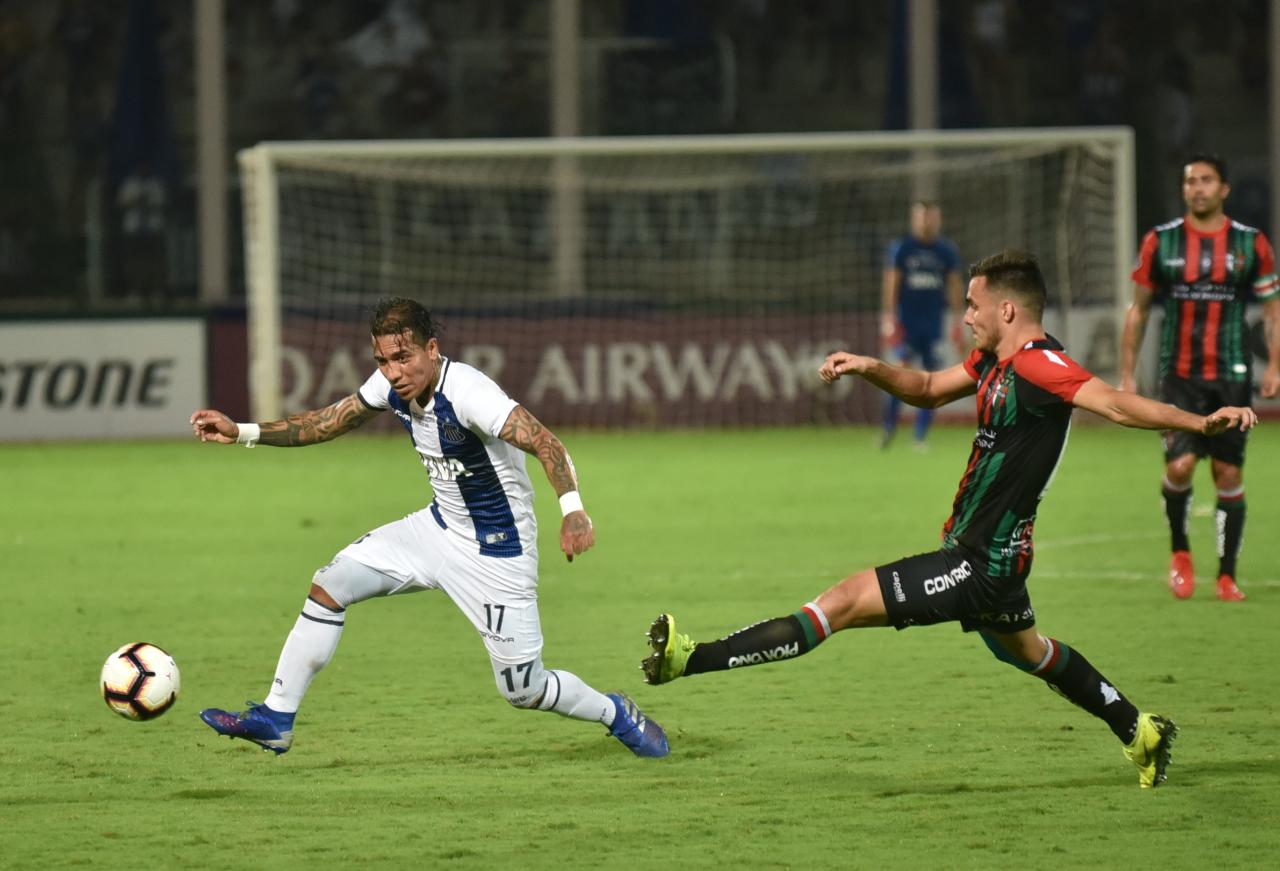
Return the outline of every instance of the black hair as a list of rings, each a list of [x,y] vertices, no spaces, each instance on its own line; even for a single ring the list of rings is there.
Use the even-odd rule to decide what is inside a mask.
[[[439,326],[429,310],[417,301],[401,297],[382,298],[372,312],[369,323],[370,334],[374,337],[389,335],[399,335],[407,331],[411,333],[416,344],[424,347],[430,339],[436,337]]]
[[[1194,163],[1204,163],[1214,167],[1222,183],[1229,183],[1227,164],[1224,158],[1215,153],[1199,152],[1190,154],[1183,162],[1180,170],[1179,185],[1184,181],[1186,167]]]
[[[989,288],[1001,290],[1016,296],[1021,303],[1038,317],[1042,317],[1047,301],[1047,289],[1037,260],[1031,253],[1016,249],[1005,249],[997,253],[990,255],[972,264],[969,270],[969,278],[985,277]]]

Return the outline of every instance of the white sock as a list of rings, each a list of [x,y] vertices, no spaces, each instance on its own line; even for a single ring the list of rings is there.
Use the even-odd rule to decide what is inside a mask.
[[[546,688],[538,707],[542,710],[549,710],[567,717],[581,720],[598,722],[611,727],[615,714],[614,704],[608,697],[592,688],[574,674],[561,670],[548,670]]]
[[[286,713],[296,713],[312,680],[333,656],[341,636],[345,619],[345,611],[332,611],[308,597],[298,618],[281,651],[271,690],[265,700],[265,705],[275,711]]]

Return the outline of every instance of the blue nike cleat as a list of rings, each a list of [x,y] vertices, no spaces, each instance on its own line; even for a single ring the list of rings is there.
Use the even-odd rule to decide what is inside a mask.
[[[279,755],[289,751],[293,738],[293,715],[277,712],[263,705],[249,701],[244,712],[232,712],[219,709],[207,709],[200,712],[200,719],[221,735],[250,741]]]
[[[659,724],[642,713],[631,699],[622,693],[608,693],[607,697],[615,704],[615,718],[609,729],[609,734],[621,742],[637,756],[656,758],[665,757],[669,752],[669,746],[665,733]]]

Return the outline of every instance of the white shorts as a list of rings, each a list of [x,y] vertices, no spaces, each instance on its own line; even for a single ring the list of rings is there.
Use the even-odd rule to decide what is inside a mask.
[[[501,679],[502,666],[514,668],[538,661],[543,644],[537,601],[537,551],[510,558],[480,556],[477,543],[441,527],[427,508],[369,532],[339,552],[338,557],[346,557],[375,570],[384,577],[377,588],[360,590],[343,605],[374,597],[430,590],[443,590],[469,620],[480,635],[494,663],[495,675]],[[513,670],[508,674],[520,679],[528,674]],[[323,573],[316,580],[323,587]]]

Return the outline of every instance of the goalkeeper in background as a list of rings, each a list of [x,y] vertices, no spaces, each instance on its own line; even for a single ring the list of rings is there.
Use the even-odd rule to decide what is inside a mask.
[[[666,734],[622,693],[602,694],[568,671],[544,668],[537,596],[538,550],[533,488],[526,470],[525,453],[537,457],[561,502],[560,547],[570,561],[594,545],[594,531],[579,494],[576,471],[561,441],[481,371],[442,355],[432,314],[415,300],[392,298],[380,302],[369,324],[375,370],[356,392],[327,407],[260,424],[236,423],[217,410],[201,409],[190,417],[196,435],[202,442],[293,447],[331,441],[389,410],[399,419],[430,479],[434,497],[429,506],[372,530],[341,550],[332,561],[314,574],[307,598],[281,652],[269,693],[262,704],[248,703],[246,711],[203,710],[200,718],[219,734],[244,739],[281,755],[293,744],[295,715],[312,681],[336,651],[350,606],[372,598],[429,590],[443,591],[470,621],[489,655],[498,692],[515,708],[555,712],[566,717],[600,724],[637,756],[660,757],[668,754]]]
[[[948,308],[955,314],[952,335],[961,358],[966,353],[961,341],[961,322],[964,315],[964,289],[959,272],[961,263],[955,243],[940,235],[942,219],[941,208],[936,202],[921,200],[913,203],[910,210],[910,234],[893,241],[888,248],[882,284],[881,333],[887,354],[902,365],[916,359],[923,370],[934,371],[941,367],[936,351],[943,334]],[[877,443],[886,449],[895,435],[901,402],[890,393],[884,404],[883,430]],[[917,450],[925,450],[925,440],[932,417],[932,409],[920,408],[916,413],[914,443]]]
[[[650,654],[641,662],[648,682],[658,684],[691,675],[790,659],[811,651],[834,632],[849,628],[926,625],[957,621],[965,631],[977,631],[996,658],[1038,678],[1108,726],[1138,770],[1140,787],[1156,787],[1164,781],[1176,725],[1165,717],[1140,711],[1076,649],[1040,633],[1026,586],[1033,559],[1032,535],[1039,503],[1065,450],[1073,407],[1084,408],[1118,424],[1145,429],[1171,429],[1211,436],[1231,429],[1248,430],[1258,421],[1251,408],[1225,407],[1203,416],[1111,387],[1075,363],[1041,327],[1047,291],[1034,257],[1010,250],[979,261],[971,268],[965,322],[973,332],[975,349],[962,363],[936,373],[907,369],[843,351],[830,355],[819,370],[826,383],[854,374],[918,407],[933,407],[968,396],[977,395],[977,432],[938,549],[855,572],[789,615],[762,621],[716,641],[698,644],[676,631],[674,615],[662,613],[649,629]],[[852,672],[841,693],[856,680]]]

